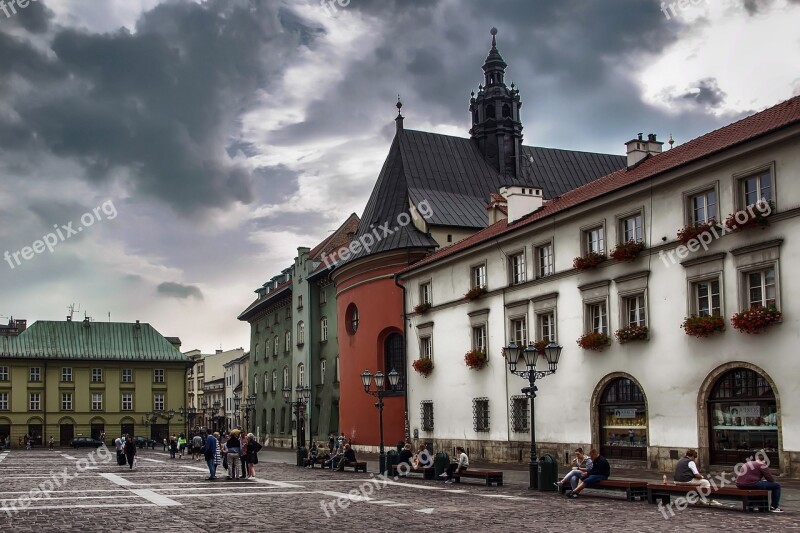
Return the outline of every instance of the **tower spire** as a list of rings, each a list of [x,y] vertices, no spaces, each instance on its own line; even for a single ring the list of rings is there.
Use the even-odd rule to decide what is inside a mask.
[[[398,94],[396,106],[398,113],[397,117],[395,118],[396,124],[396,131],[399,132],[403,130],[403,122],[404,118],[401,113],[401,108],[402,110],[403,105],[400,98],[400,95]]]

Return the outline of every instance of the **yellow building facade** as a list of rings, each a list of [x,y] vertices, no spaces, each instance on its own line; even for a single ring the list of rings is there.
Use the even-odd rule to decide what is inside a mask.
[[[133,323],[76,322],[37,321],[28,328],[23,320],[0,329],[0,438],[9,438],[15,447],[28,434],[36,445],[46,445],[51,437],[56,445],[68,445],[74,437],[103,437],[107,443],[124,432],[160,441],[166,436],[185,431],[187,421],[179,414],[186,405],[186,368],[194,363],[178,351],[179,341],[164,337],[149,324]]]

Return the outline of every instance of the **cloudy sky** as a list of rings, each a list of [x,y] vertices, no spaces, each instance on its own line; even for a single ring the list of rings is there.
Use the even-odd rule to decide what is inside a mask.
[[[248,327],[235,318],[254,298],[253,290],[291,263],[298,246],[314,246],[353,212],[360,214],[392,139],[397,93],[402,95],[406,127],[467,137],[469,92],[481,82],[481,66],[489,48],[491,25],[499,29],[498,46],[509,66],[507,79],[521,88],[526,144],[623,154],[623,143],[639,132],[653,132],[680,143],[800,93],[800,0],[693,0],[685,10],[664,8],[653,0],[348,0],[40,0],[0,15],[0,254],[19,252],[0,262],[0,317],[61,320],[72,303],[97,320],[150,322],[165,335],[182,337],[184,350],[248,347]],[[52,231],[50,251],[40,245],[29,260],[18,253]]]

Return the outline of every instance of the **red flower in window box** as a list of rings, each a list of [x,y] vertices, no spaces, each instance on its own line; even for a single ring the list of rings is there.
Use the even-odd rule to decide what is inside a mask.
[[[610,339],[608,335],[601,333],[588,333],[577,339],[577,344],[582,348],[587,350],[600,351],[607,346],[610,345]]]
[[[753,228],[759,228],[763,229],[770,226],[769,217],[775,209],[775,204],[771,201],[763,202],[759,201],[758,203],[745,209],[729,215],[724,222],[725,226],[732,232]]]
[[[610,254],[611,258],[618,261],[634,261],[645,247],[645,243],[641,241],[631,240],[624,243],[618,243],[615,248]]]
[[[782,315],[775,306],[766,307],[760,306],[754,306],[749,310],[734,314],[731,319],[731,325],[740,332],[750,334],[758,334],[763,332],[771,325],[781,321]]]
[[[575,258],[573,262],[573,267],[580,271],[584,271],[594,269],[601,263],[606,260],[606,255],[595,252],[589,252],[584,256]]]
[[[541,341],[534,342],[533,345],[536,350],[540,352],[543,352],[546,347],[546,346],[550,344],[550,342],[545,340],[539,340]]]
[[[620,344],[638,340],[647,340],[649,331],[647,326],[627,326],[616,331],[615,336]]]
[[[709,336],[716,332],[721,332],[725,330],[725,320],[720,316],[711,315],[703,316],[697,316],[693,315],[686,318],[681,326],[687,335],[694,336],[700,338],[704,338]]]
[[[422,375],[426,378],[430,375],[434,368],[434,365],[431,359],[427,357],[418,359],[413,362],[412,365],[415,371]]]
[[[431,303],[420,303],[414,307],[414,312],[418,314],[424,314],[433,307]]]
[[[465,354],[465,362],[468,367],[474,370],[479,370],[483,368],[487,363],[488,359],[485,352],[477,350],[471,350]]]
[[[685,245],[694,239],[697,239],[700,235],[709,231],[715,226],[715,221],[712,220],[711,222],[694,225],[688,225],[681,229],[677,233],[677,239],[681,244]]]
[[[471,289],[466,293],[465,292],[464,298],[469,301],[475,300],[487,292],[486,287],[482,286],[478,286],[480,287],[475,287]]]

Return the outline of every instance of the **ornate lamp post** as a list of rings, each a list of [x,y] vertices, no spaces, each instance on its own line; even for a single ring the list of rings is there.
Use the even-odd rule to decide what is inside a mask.
[[[537,350],[531,343],[522,350],[514,341],[507,346],[503,348],[503,353],[511,373],[528,379],[529,385],[520,391],[530,399],[531,425],[531,441],[529,471],[529,489],[541,489],[538,485],[538,464],[535,431],[535,400],[537,389],[535,384],[536,380],[555,373],[557,369],[562,347],[554,342],[549,343],[542,351]],[[517,369],[519,363],[524,361],[525,369]],[[547,368],[542,367],[546,361]]]
[[[219,400],[215,400],[212,406],[212,414],[213,412],[212,421],[216,432],[217,431],[221,431],[221,423],[219,413],[222,404]]]
[[[256,394],[251,394],[246,397],[245,402],[245,415],[244,413],[245,421],[245,429],[249,431],[249,422],[250,416],[249,416],[251,409],[253,412],[253,419],[255,419]]]
[[[207,429],[209,429],[210,423],[209,425],[210,411],[207,400],[203,399],[201,403],[201,408],[203,412],[203,426]]]
[[[240,408],[241,401],[240,394],[239,392],[234,392],[234,425],[238,425]]]
[[[197,409],[194,407],[190,407],[186,408],[184,407],[179,408],[179,412],[186,422],[186,431],[187,439],[190,434],[193,427],[193,421],[197,413]]]
[[[373,376],[367,369],[360,376],[365,392],[378,398],[378,402],[374,405],[379,409],[379,427],[380,437],[379,460],[379,468],[380,472],[385,474],[386,470],[386,458],[384,446],[383,427],[383,416],[382,418],[384,404],[383,400],[385,393],[395,391],[399,380],[399,373],[393,369],[388,373],[389,389],[385,389],[385,377],[383,373],[379,371]],[[375,390],[370,389],[374,377]]]
[[[304,433],[300,433],[300,420],[306,405],[310,396],[310,388],[298,385],[295,390],[296,400],[292,401],[292,392],[291,388],[287,386],[282,389],[284,400],[292,406],[293,412],[296,418],[296,423],[298,436],[297,437],[298,448],[305,446]]]

